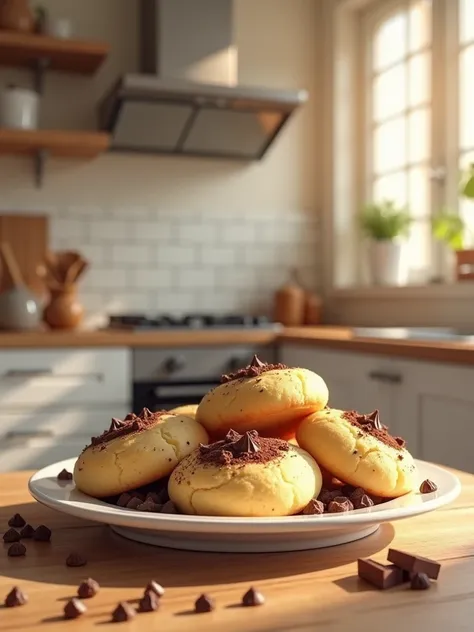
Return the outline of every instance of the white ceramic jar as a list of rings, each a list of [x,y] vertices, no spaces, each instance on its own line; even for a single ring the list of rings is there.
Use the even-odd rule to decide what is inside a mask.
[[[72,24],[70,18],[58,18],[52,17],[48,15],[45,26],[45,30],[47,34],[53,37],[61,39],[70,39],[72,36]]]
[[[37,129],[38,125],[39,95],[34,91],[13,86],[11,86],[0,92],[0,127],[6,128],[25,129]]]

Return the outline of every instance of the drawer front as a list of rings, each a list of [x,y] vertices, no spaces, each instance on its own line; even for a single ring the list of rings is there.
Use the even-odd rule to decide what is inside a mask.
[[[125,403],[131,400],[130,350],[126,349],[99,350],[91,349],[68,349],[66,350],[20,350],[0,352],[0,407],[4,409],[14,407],[31,407],[80,403],[83,405],[105,403]]]
[[[200,380],[212,379],[241,368],[250,362],[254,354],[258,354],[261,359],[270,362],[274,361],[275,351],[273,347],[269,346],[240,345],[231,347],[227,346],[200,347],[183,349],[175,348],[145,349],[136,349],[133,353],[133,373],[134,381],[145,382],[161,381]]]
[[[49,439],[36,439],[13,447],[0,444],[0,472],[5,472],[23,470],[36,470],[61,460],[72,457],[78,456],[87,443],[86,437],[74,437],[60,442]]]

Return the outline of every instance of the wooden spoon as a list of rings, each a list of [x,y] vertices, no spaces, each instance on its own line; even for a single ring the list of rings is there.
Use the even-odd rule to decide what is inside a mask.
[[[21,271],[19,267],[16,259],[9,243],[7,242],[2,242],[0,245],[0,251],[3,257],[4,262],[7,270],[13,283],[14,287],[18,288],[24,286],[24,282]]]

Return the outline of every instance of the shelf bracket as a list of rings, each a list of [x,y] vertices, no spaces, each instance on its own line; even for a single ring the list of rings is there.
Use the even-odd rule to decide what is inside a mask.
[[[35,60],[34,71],[34,83],[35,91],[40,95],[43,93],[45,73],[50,66],[51,65],[51,61],[49,57],[41,57]]]
[[[37,188],[41,188],[43,181],[45,166],[47,160],[49,156],[49,151],[45,149],[41,149],[36,152],[35,157],[35,181]]]

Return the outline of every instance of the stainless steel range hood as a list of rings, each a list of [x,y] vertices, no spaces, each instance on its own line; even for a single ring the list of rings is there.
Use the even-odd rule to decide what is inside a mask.
[[[287,91],[237,85],[237,54],[233,41],[233,0],[140,0],[140,14],[141,74],[129,74],[119,79],[99,105],[100,127],[113,133],[112,148],[118,150],[253,160],[261,159],[296,108],[308,99],[305,90]]]

